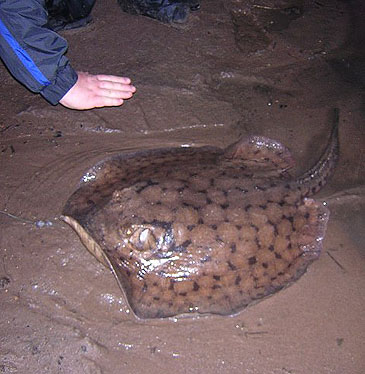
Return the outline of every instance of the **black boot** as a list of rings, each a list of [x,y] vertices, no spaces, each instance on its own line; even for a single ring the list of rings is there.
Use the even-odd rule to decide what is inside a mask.
[[[82,27],[89,23],[92,19],[90,14],[93,6],[96,0],[46,0],[46,8],[48,12],[48,22],[47,26],[54,31],[64,30]]]
[[[198,10],[200,7],[200,2],[196,0],[118,0],[119,5],[122,7],[123,11],[133,14],[141,14],[158,20],[167,23],[184,23],[187,19],[190,10]]]

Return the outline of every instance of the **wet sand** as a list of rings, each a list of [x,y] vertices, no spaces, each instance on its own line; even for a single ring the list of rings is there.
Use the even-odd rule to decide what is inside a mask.
[[[79,112],[52,106],[14,81],[4,67],[0,64],[0,233],[0,373],[166,373],[361,374],[365,373],[365,123],[365,60],[363,19],[365,8],[361,1],[233,1],[205,0],[200,11],[192,13],[186,26],[172,27],[147,18],[124,14],[114,0],[99,0],[93,11],[94,22],[82,29],[61,33],[70,42],[68,56],[76,69],[99,73],[117,74],[131,77],[138,90],[134,98],[121,107]],[[121,151],[170,146],[228,145],[242,135],[257,134],[277,139],[290,148],[297,162],[296,173],[300,174],[317,160],[325,146],[331,125],[330,112],[335,106],[340,109],[341,157],[334,176],[316,198],[327,202],[331,213],[322,255],[294,285],[232,317],[209,317],[140,322],[133,319],[112,275],[87,252],[72,229],[59,219],[62,208],[84,172],[96,162]]]

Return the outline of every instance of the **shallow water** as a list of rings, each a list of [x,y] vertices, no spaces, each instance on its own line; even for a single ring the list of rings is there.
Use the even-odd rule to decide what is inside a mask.
[[[19,85],[0,66],[0,161],[1,169],[0,192],[0,373],[50,373],[159,373],[173,370],[178,373],[258,373],[262,374],[363,373],[365,369],[362,344],[365,338],[365,302],[364,213],[365,179],[364,80],[361,17],[364,7],[360,1],[290,2],[290,6],[304,5],[299,18],[283,20],[286,11],[272,10],[273,21],[280,20],[278,27],[264,31],[268,15],[258,14],[267,2],[210,0],[204,2],[200,11],[192,14],[186,27],[173,28],[148,19],[122,13],[114,0],[96,3],[93,23],[85,29],[63,33],[70,43],[69,56],[77,69],[131,76],[138,90],[137,96],[122,107],[79,112],[51,106]],[[330,109],[340,107],[341,158],[334,176],[319,197],[327,201],[331,214],[322,256],[296,284],[236,316],[145,322],[134,321],[111,274],[86,251],[72,230],[58,219],[66,199],[75,190],[84,171],[97,162],[121,151],[183,145],[208,145],[225,146],[244,134],[259,134],[279,140],[291,149],[297,162],[297,174],[309,167],[318,157],[325,146],[330,126]],[[248,18],[238,17],[239,9],[250,10]],[[279,8],[287,2],[272,2],[267,6]],[[39,221],[52,223],[39,229]],[[253,28],[251,14],[257,17]]]

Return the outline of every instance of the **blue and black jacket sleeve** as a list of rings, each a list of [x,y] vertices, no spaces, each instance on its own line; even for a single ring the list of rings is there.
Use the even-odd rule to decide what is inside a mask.
[[[44,0],[0,0],[0,57],[14,77],[32,91],[40,94],[53,105],[57,104],[68,91],[77,82],[77,74],[71,66],[68,60],[64,55],[67,49],[67,43],[65,39],[45,26],[47,22],[47,14]]]

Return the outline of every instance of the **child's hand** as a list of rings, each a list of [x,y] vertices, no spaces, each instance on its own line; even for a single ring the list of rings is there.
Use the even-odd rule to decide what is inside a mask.
[[[96,107],[113,106],[119,106],[123,104],[124,100],[132,97],[136,89],[131,83],[129,78],[107,75],[93,75],[82,72],[78,72],[78,79],[74,86],[68,91],[60,101],[61,104],[67,108],[80,110],[91,109]]]

